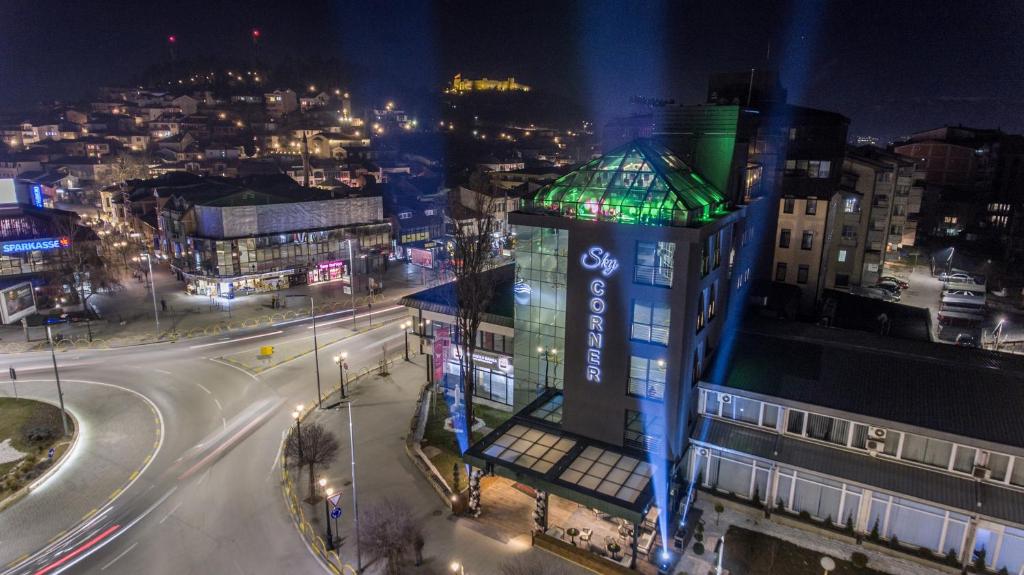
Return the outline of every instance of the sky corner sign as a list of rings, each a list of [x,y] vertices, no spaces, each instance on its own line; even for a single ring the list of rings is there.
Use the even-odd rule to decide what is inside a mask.
[[[602,383],[602,352],[605,329],[604,320],[604,313],[608,307],[605,298],[607,287],[605,279],[612,276],[619,267],[619,261],[601,247],[593,246],[588,249],[581,255],[580,264],[586,270],[597,272],[589,282],[588,323],[586,359],[586,378],[588,382]]]
[[[27,240],[12,241],[0,243],[0,254],[5,255],[16,254],[35,251],[47,251],[68,248],[71,244],[70,238],[66,236],[46,238],[38,238]]]

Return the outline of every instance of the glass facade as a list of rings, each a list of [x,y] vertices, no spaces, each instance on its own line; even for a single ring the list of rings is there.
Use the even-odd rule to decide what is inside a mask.
[[[718,190],[702,178],[665,147],[654,143],[633,142],[610,152],[601,157],[562,177],[539,191],[533,201],[536,205],[557,210],[564,215],[581,220],[595,220],[648,225],[688,225],[726,212],[726,201]]]
[[[563,389],[563,365],[559,359],[565,349],[566,279],[569,232],[565,230],[525,226],[516,226],[516,243],[515,247],[516,277],[514,312],[515,339],[514,344],[515,401],[514,406],[516,412],[535,399],[544,387]],[[541,352],[537,349],[558,351],[554,354]]]

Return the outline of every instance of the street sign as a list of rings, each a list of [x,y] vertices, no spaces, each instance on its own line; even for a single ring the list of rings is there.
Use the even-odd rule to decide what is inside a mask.
[[[342,514],[342,509],[339,507],[333,507],[330,513],[331,518],[336,520],[340,518]]]
[[[52,459],[54,457],[55,453],[55,448],[51,447],[48,451],[48,459]]]
[[[328,501],[330,502],[333,507],[338,507],[341,495],[341,493],[339,492],[328,497]]]

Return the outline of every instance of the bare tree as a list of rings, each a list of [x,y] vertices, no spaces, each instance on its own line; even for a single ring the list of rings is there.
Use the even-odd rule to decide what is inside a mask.
[[[371,507],[361,515],[361,526],[360,543],[371,555],[382,559],[385,564],[385,572],[391,575],[396,575],[401,572],[401,565],[407,553],[411,550],[415,552],[417,545],[422,545],[423,535],[421,526],[413,517],[412,511],[405,502],[385,499]]]
[[[111,291],[120,287],[120,282],[114,266],[110,265],[105,251],[101,249],[101,244],[91,231],[77,223],[77,217],[54,218],[53,232],[59,237],[68,240],[67,246],[58,249],[54,266],[48,271],[49,283],[55,287],[71,286],[83,307],[87,309],[88,298],[100,291]]]
[[[286,441],[285,452],[287,460],[300,470],[304,467],[308,467],[308,499],[312,501],[315,497],[315,477],[317,468],[327,467],[337,459],[339,445],[336,437],[321,424],[313,423],[299,427],[300,433],[291,433]]]
[[[135,154],[124,152],[117,156],[111,166],[111,170],[110,177],[111,183],[119,184],[134,179],[144,179],[149,177],[149,168],[145,155]]]
[[[555,564],[551,561],[545,561],[535,555],[530,556],[522,555],[518,555],[501,563],[498,568],[498,575],[565,575],[565,570],[559,565]]]
[[[475,193],[472,208],[457,204],[452,207],[452,229],[454,285],[457,313],[456,323],[459,352],[459,360],[463,389],[464,410],[463,414],[468,439],[473,425],[473,392],[475,388],[475,364],[476,338],[483,316],[493,297],[495,288],[493,275],[486,273],[495,264],[494,232],[499,230],[500,224],[494,216],[494,202],[482,193]]]

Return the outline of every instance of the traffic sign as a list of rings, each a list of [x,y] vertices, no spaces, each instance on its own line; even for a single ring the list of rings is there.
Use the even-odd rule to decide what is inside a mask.
[[[342,509],[339,507],[333,507],[330,513],[331,518],[336,520],[340,518],[342,514]]]
[[[341,495],[341,493],[339,492],[328,497],[328,501],[330,502],[333,507],[338,507]]]
[[[55,453],[55,448],[51,447],[48,452],[48,458],[51,459],[54,457]]]

